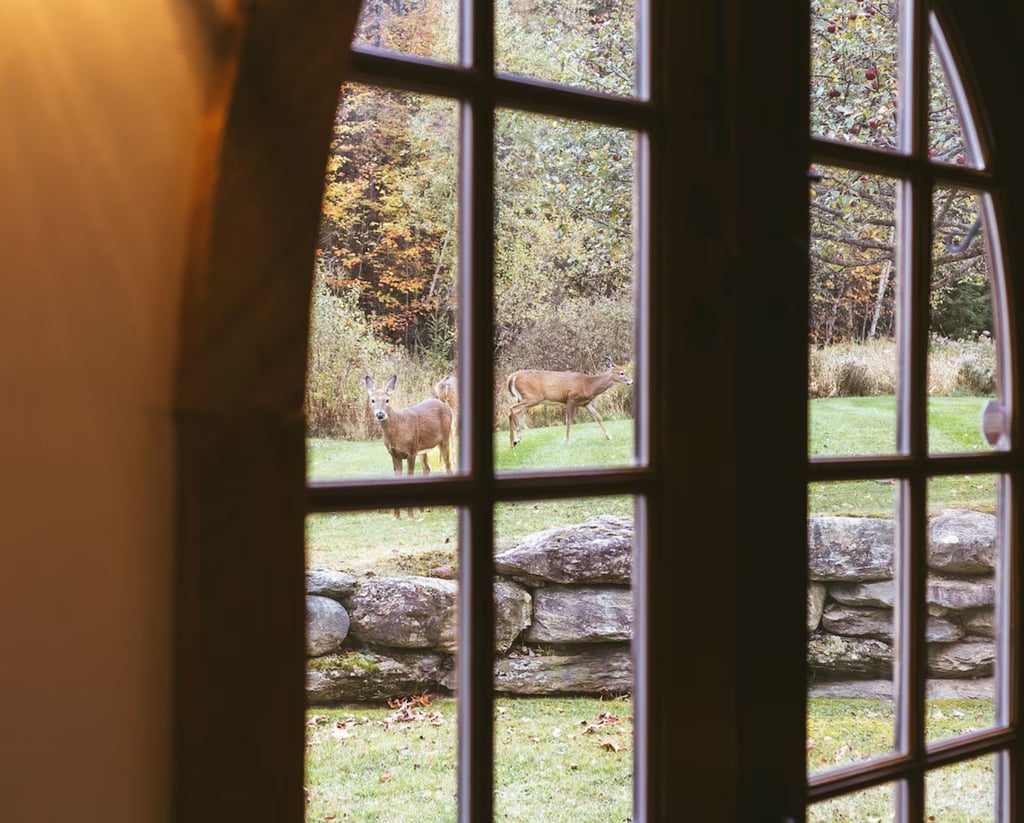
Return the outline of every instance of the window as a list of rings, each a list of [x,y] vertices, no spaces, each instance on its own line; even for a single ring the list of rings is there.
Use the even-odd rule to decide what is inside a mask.
[[[809,574],[813,601],[809,618],[809,820],[833,820],[838,816],[909,820],[939,818],[957,808],[970,819],[1001,819],[1009,807],[1008,732],[1016,710],[1010,684],[1013,642],[1008,606],[1013,567],[1010,524],[1015,520],[1006,457],[1014,449],[1007,429],[1012,351],[999,231],[992,198],[999,185],[940,22],[925,3],[876,6],[823,1],[812,3],[812,161],[811,248],[812,261],[809,534]]]
[[[534,532],[612,517],[632,533],[633,556],[645,551],[646,495],[654,483],[647,445],[658,418],[647,405],[650,132],[655,119],[648,81],[648,4],[629,1],[581,4],[467,3],[450,3],[369,3],[364,7],[355,43],[351,81],[343,90],[329,160],[314,290],[307,419],[310,431],[310,501],[317,514],[307,522],[309,564],[353,570],[330,556],[342,533],[395,514],[394,529],[383,523],[374,530],[389,548],[446,544],[456,548],[443,567],[458,570],[454,583],[421,576],[417,585],[454,590],[458,631],[441,649],[454,661],[457,705],[459,815],[464,819],[534,819],[555,813],[544,805],[526,813],[513,787],[504,736],[496,734],[494,690],[520,652],[495,660],[494,554],[530,522]],[[460,400],[452,439],[457,455],[452,475],[369,479],[343,461],[357,439],[383,438],[394,455],[406,420],[432,421],[445,407],[429,399],[410,410],[439,380],[448,380]],[[632,604],[629,574],[623,579],[599,575],[570,591],[560,578],[530,590],[510,578],[502,585],[520,588],[536,614],[550,598],[574,596],[619,616],[624,639],[607,665],[625,674],[599,676],[592,687],[633,694],[629,648]],[[591,815],[633,814],[631,741],[618,757],[620,778],[614,797],[597,790]],[[538,653],[566,656],[565,668],[593,658],[600,637],[621,641],[614,631],[587,638],[587,649],[537,625]],[[369,631],[366,605],[354,595],[352,632],[360,655],[392,655],[381,634]],[[574,426],[571,404],[560,408],[552,430],[526,424],[530,406],[582,393]],[[430,502],[434,531],[418,529],[402,510]],[[447,435],[399,447],[435,454],[443,461]],[[309,786],[315,817],[340,810],[319,800],[330,788]],[[382,409],[364,430],[367,388]],[[374,442],[372,454],[386,476],[392,469],[383,446]],[[372,323],[358,350],[341,336]],[[563,46],[557,59],[544,60],[543,45],[555,37]],[[632,414],[604,420],[615,402],[632,406]],[[337,439],[349,411],[354,437]],[[548,694],[584,688],[572,678]],[[457,813],[440,802],[434,813],[449,820]],[[375,587],[395,580],[372,568]],[[578,768],[580,780],[593,780],[586,760]],[[310,763],[310,783],[319,783],[320,768]],[[531,781],[543,785],[545,773],[535,769]],[[414,472],[399,460],[394,472]],[[311,744],[310,757],[327,747]]]
[[[1019,486],[1013,367],[1001,362],[999,393],[1011,425],[1008,443],[967,455],[949,447],[930,448],[925,384],[930,272],[932,205],[965,219],[989,198],[1006,211],[1006,226],[1020,220],[1011,197],[1023,185],[1012,156],[994,150],[1013,143],[1012,93],[993,93],[1016,77],[1005,7],[943,8],[942,31],[961,60],[943,67],[950,83],[962,72],[975,114],[997,136],[973,165],[932,161],[923,138],[885,150],[807,138],[808,4],[651,4],[649,95],[611,97],[463,68],[451,44],[426,63],[371,53],[356,55],[346,77],[346,44],[356,23],[354,4],[326,3],[300,9],[283,3],[247,7],[245,26],[225,33],[223,98],[216,102],[207,157],[219,157],[201,208],[181,370],[181,536],[176,779],[178,820],[301,820],[304,693],[303,538],[307,514],[419,503],[460,507],[463,541],[462,623],[490,625],[490,556],[495,501],[622,494],[642,500],[633,642],[641,663],[635,695],[635,820],[804,820],[810,807],[857,793],[886,793],[918,819],[941,793],[948,766],[990,761],[1003,781],[989,793],[997,819],[1010,819],[996,798],[1015,797],[1018,770],[1001,766],[1020,752],[1013,646],[1002,648],[1004,701],[972,737],[944,735],[927,744],[923,554],[927,503],[940,479],[966,474],[1010,488],[1006,514]],[[304,393],[310,264],[319,220],[328,138],[343,78],[469,103],[474,116],[460,122],[471,182],[460,207],[463,237],[464,285],[492,270],[490,211],[472,211],[493,196],[493,168],[479,148],[493,145],[491,107],[598,123],[647,136],[638,169],[639,225],[648,225],[649,271],[636,304],[650,322],[639,339],[636,419],[647,422],[631,463],[604,472],[495,474],[492,433],[475,422],[492,418],[489,356],[474,358],[463,335],[462,385],[474,408],[464,412],[460,471],[449,478],[306,489]],[[852,769],[807,774],[807,482],[833,485],[893,477],[897,486],[875,484],[910,539],[899,624],[915,674],[901,674],[900,717],[888,752]],[[893,220],[904,256],[889,275],[916,285],[894,316],[910,326],[899,358],[906,417],[892,417],[892,441],[871,453],[808,461],[807,342],[809,324],[807,236],[811,206],[806,173],[812,159],[816,168],[860,171],[867,185],[909,188]],[[485,819],[493,807],[490,637],[476,626],[461,641],[460,713],[462,819]],[[916,70],[899,74],[915,91],[922,123],[930,16],[922,7],[911,15]],[[461,334],[490,335],[494,296],[486,289],[460,301]],[[490,64],[490,6],[477,2],[470,36],[476,54]],[[1000,557],[1011,569],[1019,526],[1010,516]],[[1000,579],[1007,610],[1021,602],[1017,574]],[[1021,320],[1008,288],[1006,342]],[[999,214],[991,209],[981,243],[991,241]],[[1008,286],[1014,240],[1003,238]],[[467,546],[484,546],[484,563]]]

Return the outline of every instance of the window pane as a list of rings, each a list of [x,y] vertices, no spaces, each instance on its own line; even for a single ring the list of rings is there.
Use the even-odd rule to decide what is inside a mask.
[[[409,55],[454,63],[457,54],[459,23],[459,0],[363,0],[362,10],[353,41],[354,46],[370,46]]]
[[[990,755],[929,771],[927,775],[925,785],[926,802],[925,819],[955,823],[987,823],[996,821],[996,771],[997,755]]]
[[[896,820],[896,787],[891,783],[844,795],[808,807],[808,823],[838,823],[845,821],[852,823],[890,823]]]
[[[390,510],[308,516],[306,537],[307,669],[306,769],[307,821],[349,818],[397,822],[416,819],[454,820],[456,807],[456,712],[453,674],[456,652],[457,590],[457,511],[445,507],[426,513],[419,522],[395,521]]]
[[[633,763],[632,706],[633,677],[631,653],[633,606],[631,586],[634,537],[632,499],[611,497],[501,504],[496,509],[496,603],[499,655],[495,665],[496,819],[522,821],[573,819],[619,821],[631,820]],[[528,603],[529,616],[520,634],[502,628],[507,614],[518,614],[521,601]]]
[[[444,468],[443,445],[446,431],[450,455],[454,455],[451,408],[432,398],[438,381],[455,371],[457,254],[456,219],[457,114],[454,102],[357,85],[346,86],[336,118],[325,184],[319,246],[315,260],[306,404],[309,478],[316,480],[334,480],[393,474],[393,456],[428,453],[433,468]],[[371,377],[376,391],[386,389],[391,375],[397,380],[379,408],[372,408],[366,377]],[[401,411],[427,400],[414,411]],[[389,414],[377,420],[381,407]]]
[[[816,170],[821,177],[812,186],[810,238],[811,242],[809,412],[811,456],[877,455],[896,451],[896,419],[895,398],[897,374],[896,293],[897,273],[894,266],[895,222],[895,180],[844,169],[825,167]]]
[[[636,81],[636,3],[631,0],[579,0],[567,3],[562,0],[502,0],[496,4],[496,66],[499,72],[524,76],[611,94],[633,95]]]
[[[892,150],[896,149],[898,7],[897,3],[864,4],[855,0],[811,0],[811,134],[822,138],[870,145],[876,148]]]
[[[536,471],[632,464],[635,455],[631,389],[635,316],[633,216],[634,176],[634,134],[620,129],[502,110],[497,115],[496,199],[497,203],[496,254],[496,464],[500,471]]]
[[[944,70],[934,41],[929,48],[929,156],[934,162],[976,167],[981,166],[981,158],[975,156],[976,152],[971,150],[971,142],[966,139],[960,110],[956,98],[953,94],[947,74]]]
[[[929,617],[927,632],[929,676],[926,731],[929,741],[959,736],[996,724],[994,677],[1004,664],[998,653],[1004,630],[997,596],[1002,586],[1000,530],[997,479],[991,475],[955,475],[935,478],[929,482],[928,567],[927,593]]]
[[[995,314],[992,283],[992,268],[984,236],[986,232],[979,194],[957,189],[941,188],[934,192],[933,241],[933,266],[930,307],[929,394],[929,448],[934,453],[965,453],[994,448],[986,441],[981,427],[982,411],[997,394],[999,383]]]
[[[894,487],[886,483],[863,481],[812,484],[810,488],[808,619],[808,660],[810,671],[808,710],[808,770],[816,773],[895,751],[894,672],[896,582],[894,578],[896,541]]]

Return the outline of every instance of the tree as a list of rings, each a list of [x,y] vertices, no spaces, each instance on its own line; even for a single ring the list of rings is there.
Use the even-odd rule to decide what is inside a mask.
[[[811,207],[811,342],[821,345],[847,340],[861,340],[892,331],[894,319],[894,287],[899,275],[894,254],[896,222],[896,181],[842,169],[820,169],[821,179],[813,184]],[[898,4],[855,0],[816,0],[811,7],[812,66],[811,103],[812,134],[834,140],[864,143],[887,150],[896,150],[899,106],[897,82]],[[971,316],[978,324],[974,333],[991,329],[991,315],[977,311],[977,291],[988,279],[982,236],[977,230],[980,211],[977,196],[967,192],[944,190],[935,193],[932,289],[933,317]],[[929,155],[935,162],[969,163],[961,120],[934,48],[930,60]],[[956,308],[957,301],[972,300],[975,310],[966,313]]]
[[[455,194],[456,122],[454,105],[445,101],[353,85],[347,88],[337,117],[325,188],[317,267],[321,284],[338,295],[355,286],[360,296],[360,304],[379,332],[391,341],[413,346],[431,314],[451,308],[455,254]]]

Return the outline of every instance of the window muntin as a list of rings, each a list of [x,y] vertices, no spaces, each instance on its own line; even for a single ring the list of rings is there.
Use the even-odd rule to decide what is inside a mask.
[[[897,348],[896,449],[874,449],[850,459],[810,453],[812,518],[816,511],[814,490],[840,479],[894,485],[896,550],[894,613],[897,643],[894,649],[896,752],[900,757],[815,772],[813,753],[808,761],[810,798],[835,796],[830,804],[858,796],[857,788],[877,781],[880,775],[896,777],[896,820],[911,819],[951,801],[938,771],[929,771],[930,763],[966,763],[980,735],[1000,733],[1017,708],[1009,704],[1008,673],[1014,666],[1005,598],[1009,589],[1011,549],[1005,542],[1013,516],[1007,476],[995,482],[1001,464],[999,451],[1009,449],[1007,421],[1009,344],[1005,319],[1007,297],[991,203],[994,180],[983,170],[981,140],[968,116],[963,86],[938,24],[923,4],[904,3],[897,24],[901,78],[897,92],[898,140],[907,161],[888,159],[891,143],[884,134],[875,142],[856,132],[859,144],[853,151],[836,144],[851,139],[827,132],[815,124],[836,113],[827,109],[812,114],[812,157],[816,164],[847,168],[849,173],[896,172],[895,341]],[[944,435],[948,410],[930,391],[939,376],[940,347],[931,335],[931,325],[938,321],[943,268],[954,261],[943,257],[947,233],[966,237],[975,221],[990,230],[976,256],[982,303],[989,302],[995,345],[988,362],[994,375],[990,394],[971,399],[978,427],[960,439]],[[957,616],[954,627],[939,622],[953,613],[936,602],[948,573],[929,567],[935,559],[934,535],[947,511],[963,502],[963,511],[995,514],[991,575],[980,587],[994,593],[991,617]],[[942,726],[943,665],[958,667],[956,660],[943,660],[945,631],[986,633],[988,619],[994,620],[991,640],[979,643],[978,689],[991,695],[991,705],[951,726]],[[981,805],[995,810],[1004,809],[1007,786],[1002,768],[987,768],[996,778],[984,784]],[[980,409],[995,408],[999,431],[982,438]],[[962,212],[960,221],[949,221],[940,209],[947,199]],[[820,21],[812,15],[822,4],[812,4],[811,44],[819,35]],[[812,97],[812,108],[829,105],[827,92]],[[1006,756],[995,740],[989,745],[997,764]],[[957,181],[946,178],[942,165],[958,167]],[[955,152],[952,163],[945,162],[940,144]],[[963,541],[964,531],[952,536]]]

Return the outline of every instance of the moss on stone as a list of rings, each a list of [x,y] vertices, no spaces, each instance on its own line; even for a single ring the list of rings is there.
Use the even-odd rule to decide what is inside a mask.
[[[335,670],[353,673],[365,673],[376,672],[380,670],[380,664],[378,658],[374,655],[355,651],[338,654],[332,654],[308,659],[307,664],[308,669],[319,671],[328,671]]]

